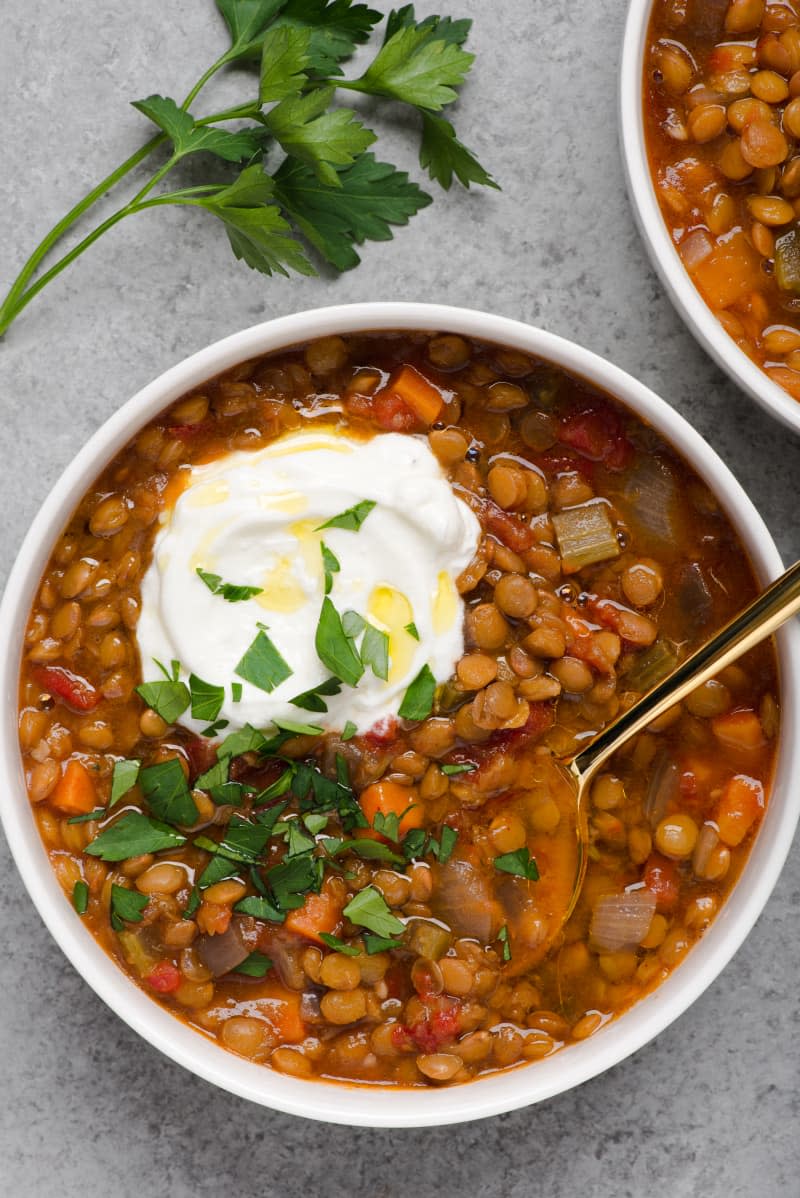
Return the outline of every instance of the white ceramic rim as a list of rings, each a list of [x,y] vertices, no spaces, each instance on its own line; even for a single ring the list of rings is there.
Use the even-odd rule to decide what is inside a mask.
[[[775,383],[746,355],[726,332],[705,302],[684,267],[660,210],[652,181],[644,134],[643,71],[648,27],[654,0],[630,0],[624,32],[619,82],[620,139],[626,184],[637,225],[652,262],[673,304],[691,332],[720,367],[765,410],[795,431],[800,431],[800,403]]]
[[[320,309],[280,318],[227,337],[165,372],[111,416],[67,467],[34,520],[11,573],[0,610],[0,813],[9,845],[33,902],[63,952],[93,989],[132,1029],[178,1064],[231,1093],[281,1111],[327,1122],[376,1127],[415,1127],[457,1123],[494,1115],[552,1097],[615,1065],[659,1033],[697,999],[736,952],[766,903],[785,859],[800,812],[800,788],[790,784],[800,766],[800,629],[792,625],[779,633],[783,714],[782,742],[771,801],[743,875],[706,936],[667,981],[618,1020],[611,1022],[591,1039],[562,1050],[552,1058],[454,1088],[405,1090],[296,1080],[241,1059],[181,1023],[131,982],[96,943],[64,896],[51,869],[25,794],[16,734],[17,691],[21,643],[27,613],[53,543],[92,478],[146,421],[188,390],[241,361],[318,336],[367,330],[444,330],[500,343],[548,359],[613,394],[640,414],[680,451],[717,495],[738,530],[762,582],[782,572],[781,560],[765,525],[731,472],[690,425],[661,399],[614,365],[559,337],[512,320],[467,309],[415,303],[364,303]]]

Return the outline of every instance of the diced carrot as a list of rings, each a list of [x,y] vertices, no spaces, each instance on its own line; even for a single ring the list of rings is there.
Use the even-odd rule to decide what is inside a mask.
[[[721,839],[729,846],[734,847],[740,844],[753,824],[760,816],[764,808],[764,793],[761,781],[744,775],[736,775],[727,782],[720,797],[715,817]]]
[[[643,875],[644,886],[655,895],[657,911],[670,911],[675,905],[679,896],[679,886],[676,862],[653,852],[646,862]]]
[[[438,419],[444,402],[440,391],[412,366],[404,365],[391,377],[387,389],[397,395],[410,407],[421,422],[426,425],[431,425]]]
[[[320,893],[309,893],[302,906],[288,913],[284,926],[289,931],[320,944],[325,943],[321,940],[320,933],[335,934],[340,927],[342,904],[324,886]]]
[[[258,1008],[260,1014],[267,1020],[282,1043],[298,1043],[306,1037],[306,1028],[300,1012],[300,994],[289,991],[275,983],[269,986],[267,995],[255,1000],[254,1006]]]
[[[94,781],[88,769],[77,759],[72,759],[68,763],[50,798],[50,803],[61,811],[71,814],[85,814],[97,807],[98,799]]]
[[[740,709],[712,718],[711,724],[714,735],[724,745],[732,749],[745,750],[754,750],[764,745],[765,739],[762,727],[758,715],[751,709]]]
[[[230,906],[203,901],[197,912],[196,921],[201,931],[209,935],[220,935],[227,931],[232,917],[232,911]]]
[[[360,830],[361,836],[381,840],[387,839],[372,829],[376,818],[379,813],[385,817],[393,814],[399,817],[398,831],[401,836],[412,829],[421,827],[424,821],[424,814],[422,806],[415,791],[411,788],[388,780],[383,780],[370,785],[359,795],[359,802],[363,813],[369,822],[371,828]]]
[[[763,275],[760,269],[760,258],[750,246],[743,233],[736,233],[727,241],[716,246],[713,252],[695,268],[694,278],[710,306],[715,309],[725,309],[763,285]]]

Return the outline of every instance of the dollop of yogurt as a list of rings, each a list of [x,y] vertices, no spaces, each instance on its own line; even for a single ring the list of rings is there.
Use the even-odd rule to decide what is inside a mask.
[[[145,682],[163,678],[156,662],[178,662],[182,680],[194,676],[226,691],[218,719],[229,721],[225,734],[249,724],[262,730],[283,719],[340,731],[349,720],[360,732],[397,713],[408,687],[426,663],[438,682],[450,677],[463,650],[463,605],[454,581],[473,556],[481,533],[476,516],[454,493],[425,437],[390,433],[359,441],[328,427],[289,434],[259,451],[234,452],[190,470],[188,482],[156,534],[152,561],[142,582],[142,604],[137,636]],[[388,636],[388,680],[380,678],[368,667],[355,687],[343,683],[340,694],[324,697],[328,712],[311,712],[290,702],[332,676],[317,655],[315,635],[325,592],[322,543],[339,563],[339,571],[329,573],[330,599],[339,613],[355,612]],[[268,693],[234,671],[262,629],[293,673]],[[233,585],[258,588],[259,594],[232,603],[205,584],[198,570]],[[319,526],[368,500],[373,503],[358,529]],[[180,722],[199,733],[210,721],[193,719],[188,710]]]

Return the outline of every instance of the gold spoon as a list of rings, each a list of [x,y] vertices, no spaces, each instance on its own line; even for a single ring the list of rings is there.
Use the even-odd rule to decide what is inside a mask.
[[[765,639],[800,609],[800,561],[791,567],[709,640],[696,650],[651,690],[570,758],[562,761],[575,792],[578,845],[578,865],[573,889],[561,923],[550,924],[555,935],[572,913],[578,900],[585,876],[588,856],[588,835],[587,800],[590,783],[601,766],[623,745],[646,728],[661,715],[746,652]]]

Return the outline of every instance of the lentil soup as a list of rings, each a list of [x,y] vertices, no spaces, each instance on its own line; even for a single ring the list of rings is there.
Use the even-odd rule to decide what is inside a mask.
[[[565,1044],[587,1038],[663,980],[704,933],[742,868],[765,806],[778,728],[776,666],[771,644],[758,647],[623,749],[591,788],[588,875],[576,912],[555,939],[552,920],[573,883],[575,842],[570,798],[556,763],[654,684],[757,591],[746,555],[727,519],[704,484],[654,431],[607,396],[559,368],[515,351],[444,333],[332,336],[245,363],[185,396],[140,431],[90,488],[52,552],[30,616],[20,686],[20,742],[33,811],[59,882],[92,934],[135,982],[177,1016],[237,1054],[295,1076],[411,1086],[446,1084],[548,1056]],[[317,599],[340,619],[336,638],[306,631],[330,677],[297,698],[295,718],[264,727],[221,727],[222,691],[241,702],[243,678],[269,693],[286,674],[275,623],[260,624],[247,656],[227,676],[183,681],[181,661],[167,662],[158,682],[138,651],[145,578],[158,564],[157,540],[171,525],[192,471],[279,445],[311,429],[364,443],[391,433],[432,451],[449,490],[477,519],[475,549],[455,580],[464,642],[449,678],[434,678],[427,664],[416,673],[395,713],[368,726],[327,727],[331,708],[375,678],[386,679],[408,637],[427,653],[424,612],[369,621],[336,608],[345,559],[317,537],[325,577]],[[249,610],[260,589],[198,569],[197,585],[228,616]],[[381,506],[368,496],[327,523],[350,546],[366,535]],[[362,673],[344,678],[351,650]],[[342,668],[336,677],[328,661],[335,647]]]
[[[739,347],[793,398],[800,399],[800,15],[791,2],[767,3],[762,0],[656,0],[653,6],[645,54],[644,97],[645,135],[657,200],[683,265],[710,308]]]

